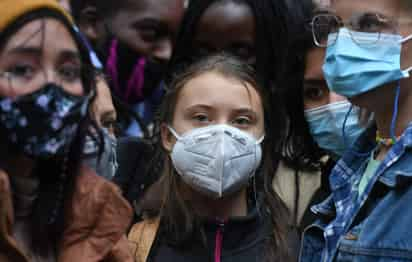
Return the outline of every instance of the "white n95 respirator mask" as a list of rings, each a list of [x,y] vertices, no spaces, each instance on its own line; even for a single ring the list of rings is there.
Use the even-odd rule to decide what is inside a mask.
[[[213,198],[220,198],[231,194],[243,188],[254,175],[261,162],[262,154],[261,144],[264,138],[263,136],[258,140],[248,133],[227,125],[213,125],[194,129],[180,136],[173,128],[168,127],[177,140],[173,148],[171,156],[174,167],[178,174],[182,177],[183,181],[197,191]]]

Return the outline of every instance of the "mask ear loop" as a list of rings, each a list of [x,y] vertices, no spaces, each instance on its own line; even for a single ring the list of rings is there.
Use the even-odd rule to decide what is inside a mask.
[[[396,122],[398,115],[399,106],[400,88],[400,82],[399,80],[396,89],[393,112],[390,129],[390,135],[393,140],[393,141],[397,141],[395,129],[396,129]],[[353,104],[346,114],[342,129],[342,135],[344,142],[345,146],[346,144],[345,128],[347,120],[352,110],[353,106]],[[363,153],[357,152],[352,150],[352,153],[359,157],[365,157],[371,155],[369,154],[377,149],[379,145],[378,143],[375,148],[370,151],[372,152]],[[412,40],[412,36],[410,36],[411,38]]]
[[[390,131],[390,135],[393,140],[393,141],[397,141],[395,129],[396,129],[396,122],[398,115],[399,104],[400,88],[400,81],[398,81],[398,84],[396,88],[396,91],[394,103],[394,107],[391,124]]]
[[[175,136],[175,138],[179,140],[180,139],[182,138],[177,134],[177,133],[171,126],[167,126],[167,127],[171,133]]]

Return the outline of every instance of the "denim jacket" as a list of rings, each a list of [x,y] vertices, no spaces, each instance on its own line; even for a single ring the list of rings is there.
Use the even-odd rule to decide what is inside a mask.
[[[370,152],[377,146],[374,140],[374,130],[370,129],[366,131],[336,165],[329,178],[332,194],[320,204],[312,207],[312,211],[320,218],[312,225],[306,228],[304,232],[300,257],[300,262],[337,261],[366,262],[373,261],[385,262],[394,261],[412,261],[412,229],[408,227],[412,225],[412,124],[410,124],[400,139],[390,150],[368,183],[364,192],[359,197],[358,190],[358,184],[364,172],[370,156]]]

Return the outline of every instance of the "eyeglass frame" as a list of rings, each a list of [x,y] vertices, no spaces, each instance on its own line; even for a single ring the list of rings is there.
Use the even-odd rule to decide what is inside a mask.
[[[311,28],[313,40],[316,46],[319,47],[325,48],[335,43],[337,38],[339,34],[339,30],[335,32],[328,32],[328,36],[333,33],[336,33],[336,37],[333,43],[329,43],[329,40],[326,41],[326,44],[321,44],[317,36],[316,37],[315,20],[321,17],[333,17],[337,23],[337,28],[342,28],[346,26],[344,25],[349,25],[349,30],[354,27],[350,25],[354,19],[354,17],[363,17],[360,15],[354,15],[348,22],[344,22],[341,17],[329,12],[319,13],[319,14],[315,15],[309,23],[309,25]],[[363,13],[362,16],[367,14],[376,16],[378,21],[389,20],[393,29],[391,33],[396,33],[398,30],[400,24],[399,21],[394,22],[394,20],[383,15],[378,13]],[[378,32],[368,32],[371,33],[377,33],[379,34],[376,41],[367,44],[374,44],[380,41],[380,36],[383,30]],[[350,34],[353,41],[358,44],[363,44],[358,42],[353,35],[354,34]],[[369,33],[364,31],[356,30],[354,31]]]

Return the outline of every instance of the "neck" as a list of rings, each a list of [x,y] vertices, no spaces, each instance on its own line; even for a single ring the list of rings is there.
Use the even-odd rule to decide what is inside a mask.
[[[191,197],[191,201],[196,213],[201,216],[214,219],[222,220],[226,220],[231,217],[241,217],[247,215],[247,196],[246,189],[245,189],[226,197],[219,199],[212,199],[194,192]]]

